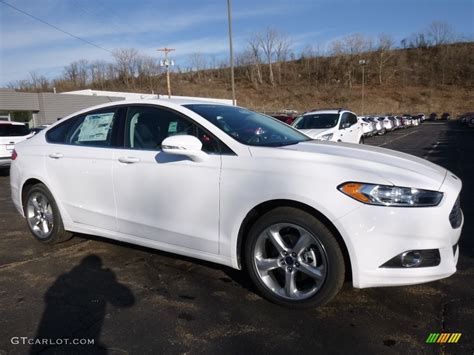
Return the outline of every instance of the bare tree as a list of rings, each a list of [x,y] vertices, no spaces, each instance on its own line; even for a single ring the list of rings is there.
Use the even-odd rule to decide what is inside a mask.
[[[138,65],[137,66],[139,56],[137,50],[133,49],[118,49],[113,52],[113,55],[116,62],[119,77],[128,88],[133,80],[137,73]]]
[[[66,81],[69,81],[73,83],[73,85],[78,85],[78,81],[79,73],[78,64],[77,62],[73,62],[63,68],[63,76]]]
[[[92,85],[96,85],[100,88],[103,88],[105,82],[107,78],[107,71],[108,63],[102,60],[96,60],[98,61],[91,62],[89,66],[90,76]]]
[[[279,36],[279,32],[276,29],[268,27],[262,34],[257,34],[256,37],[258,41],[259,45],[263,52],[266,59],[268,65],[269,75],[269,81],[271,85],[275,85],[273,70],[273,56],[277,40]]]
[[[435,46],[440,45],[451,43],[455,37],[453,29],[449,24],[445,22],[435,21],[430,24],[426,32],[426,35],[431,45]]]
[[[387,62],[391,59],[392,55],[392,49],[394,45],[394,38],[390,35],[384,34],[380,34],[378,38],[376,55],[376,59],[378,70],[379,84],[382,85],[383,81],[383,70]]]
[[[29,72],[31,79],[30,87],[31,86],[33,90],[38,91],[48,91],[50,88],[49,82],[47,78],[41,75],[40,75],[34,71]]]
[[[89,63],[86,59],[82,59],[77,62],[78,70],[78,83],[80,87],[84,87],[88,84],[89,80]]]
[[[254,37],[248,40],[248,49],[251,60],[252,63],[255,68],[256,74],[256,81],[258,84],[262,84],[263,82],[262,70],[261,65],[261,53],[259,40],[257,36],[254,36]]]
[[[161,73],[161,68],[156,58],[146,55],[138,55],[135,60],[135,77],[136,85],[148,91],[154,90],[155,84],[157,80],[157,76]]]
[[[155,76],[160,74],[161,72],[161,68],[159,65],[158,60],[153,57],[145,55],[139,55],[137,58],[137,73],[139,77]]]
[[[271,85],[275,85],[273,66],[274,63],[287,59],[290,51],[291,43],[287,36],[280,32],[276,28],[268,27],[265,31],[261,33],[257,33],[254,37],[255,41],[254,44],[258,44],[258,46],[262,51],[267,63],[269,72],[269,81]],[[281,76],[281,65],[277,65],[279,72]]]
[[[340,57],[340,64],[343,70],[347,85],[352,88],[354,73],[358,60],[362,53],[370,51],[372,48],[372,41],[361,34],[355,33],[338,40],[331,42],[330,47],[330,52],[332,55]]]
[[[421,32],[422,33],[416,33],[411,35],[409,39],[409,47],[412,48],[419,48],[423,49],[424,48],[428,48],[431,44],[427,37],[425,33]]]
[[[189,61],[192,67],[191,70],[195,72],[197,75],[197,79],[201,79],[203,75],[202,71],[206,69],[207,67],[207,61],[205,57],[202,53],[198,52],[193,52],[195,53],[191,53],[189,57]]]
[[[275,42],[275,49],[274,54],[277,68],[278,72],[278,81],[280,85],[282,81],[282,70],[284,63],[288,60],[291,50],[291,40],[285,35],[280,33]]]

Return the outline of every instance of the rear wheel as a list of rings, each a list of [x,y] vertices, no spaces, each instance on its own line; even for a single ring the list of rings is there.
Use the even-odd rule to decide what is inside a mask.
[[[45,185],[41,184],[36,184],[27,191],[24,203],[24,211],[28,227],[35,238],[42,243],[51,244],[60,242],[71,238],[72,234],[64,230],[62,220],[56,203],[52,195]]]
[[[365,141],[363,136],[361,136],[358,143],[360,144],[364,144],[364,140]]]
[[[345,271],[343,255],[336,239],[326,226],[312,215],[299,209],[287,207],[282,207],[271,211],[260,218],[251,229],[246,245],[245,256],[246,267],[253,282],[264,297],[275,303],[285,306],[302,308],[307,307],[321,306],[331,300],[339,291],[343,284]]]

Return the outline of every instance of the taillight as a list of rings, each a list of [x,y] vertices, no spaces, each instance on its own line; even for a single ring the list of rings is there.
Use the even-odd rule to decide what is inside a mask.
[[[16,159],[18,156],[17,152],[15,151],[17,150],[13,150],[12,153],[11,160],[16,160]]]

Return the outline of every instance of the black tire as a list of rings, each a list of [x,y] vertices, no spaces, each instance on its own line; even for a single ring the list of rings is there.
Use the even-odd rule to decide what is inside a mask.
[[[26,191],[23,206],[28,228],[35,239],[45,244],[54,244],[66,241],[72,237],[72,233],[65,231],[60,213],[56,203],[51,193],[44,184],[39,183],[32,186]],[[48,207],[53,214],[49,213],[50,217],[52,214],[52,227],[50,228],[50,232],[40,237],[38,230],[35,230],[30,221],[29,217],[32,213],[31,208],[35,209],[30,202],[37,195],[46,197]]]
[[[364,136],[361,136],[359,140],[359,144],[364,144],[365,141]]]
[[[321,306],[332,300],[340,290],[344,282],[345,276],[345,266],[343,254],[337,240],[333,234],[322,222],[312,215],[299,209],[291,207],[279,207],[265,214],[257,220],[250,230],[245,246],[244,262],[250,277],[261,295],[272,302],[282,306],[293,308],[304,308]],[[284,297],[269,288],[260,276],[257,265],[255,254],[257,246],[267,228],[279,224],[286,224],[297,225],[310,233],[324,250],[326,263],[324,268],[325,272],[325,278],[315,293],[305,298],[299,300],[297,295],[292,299]],[[296,263],[287,265],[294,265],[294,273],[303,271],[296,268],[304,266]],[[276,272],[283,273],[287,272],[280,267],[275,269]],[[303,263],[302,257],[298,256],[293,260],[298,260]],[[288,270],[288,266],[282,267]],[[303,250],[310,250],[310,248],[306,248]],[[307,275],[300,273],[304,277]]]

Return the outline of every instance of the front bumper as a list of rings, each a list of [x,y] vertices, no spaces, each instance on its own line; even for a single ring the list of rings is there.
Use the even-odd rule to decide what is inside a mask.
[[[455,273],[459,254],[457,244],[461,234],[463,218],[458,228],[452,228],[449,217],[461,189],[461,182],[448,172],[447,176],[440,190],[444,193],[443,199],[437,207],[415,208],[401,208],[372,206],[364,205],[338,220],[339,228],[348,248],[351,260],[354,287],[360,288],[384,286],[393,286],[417,284],[445,278]],[[381,267],[389,260],[402,253],[412,250],[431,250],[436,248],[440,254],[440,263],[436,266],[404,268],[393,268]]]

